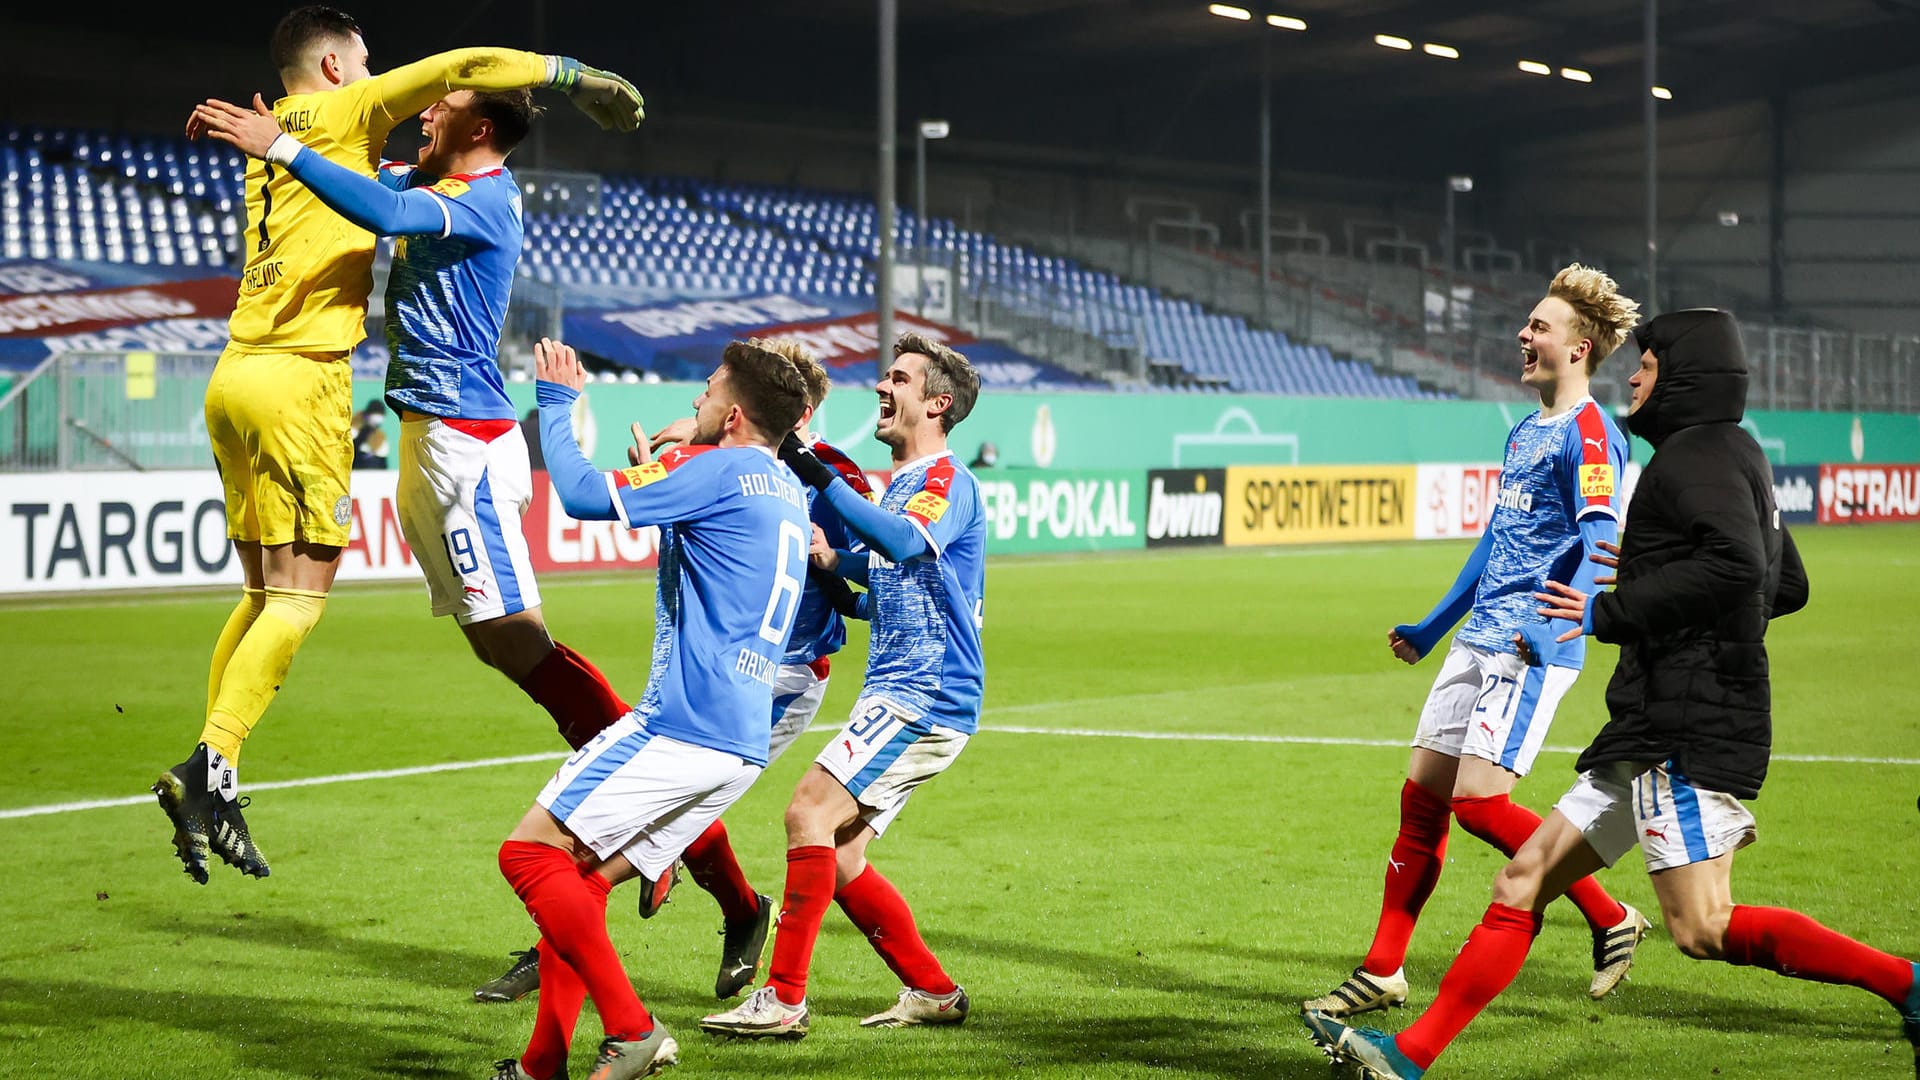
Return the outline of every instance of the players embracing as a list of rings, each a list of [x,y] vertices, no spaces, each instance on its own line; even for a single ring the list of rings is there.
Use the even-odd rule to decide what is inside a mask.
[[[1628,445],[1612,420],[1589,394],[1591,374],[1631,331],[1639,308],[1602,272],[1575,264],[1560,270],[1520,331],[1522,382],[1539,395],[1542,407],[1515,426],[1507,437],[1498,503],[1485,531],[1447,593],[1421,621],[1392,628],[1387,641],[1396,659],[1418,664],[1464,615],[1468,621],[1453,641],[1422,711],[1400,800],[1399,831],[1388,861],[1380,913],[1372,944],[1361,966],[1328,994],[1301,1003],[1305,1012],[1338,1018],[1406,1003],[1404,960],[1414,927],[1444,865],[1450,819],[1510,858],[1539,826],[1542,818],[1509,798],[1518,779],[1529,772],[1548,732],[1557,705],[1577,677],[1584,661],[1583,641],[1556,642],[1559,631],[1540,617],[1533,595],[1552,579],[1590,590],[1597,570],[1590,558],[1619,536],[1619,485]],[[1592,929],[1594,971],[1588,994],[1603,998],[1625,975],[1648,922],[1638,911],[1615,900],[1590,876],[1566,890]]]
[[[860,1022],[871,1027],[961,1022],[970,1001],[928,948],[903,897],[866,857],[868,846],[892,824],[914,791],[953,764],[977,728],[984,682],[981,642],[987,528],[977,480],[948,450],[948,433],[970,413],[978,395],[979,378],[962,354],[918,335],[906,334],[893,345],[893,361],[876,386],[880,406],[875,437],[890,446],[894,472],[877,506],[870,502],[792,436],[782,446],[782,458],[836,510],[860,545],[857,549],[819,551],[817,563],[868,589],[858,604],[872,621],[867,672],[849,723],[835,735],[800,781],[787,810],[788,871],[769,981],[733,1010],[709,1016],[700,1025],[712,1033],[754,1038],[796,1038],[806,1035],[811,1019],[805,993],[812,953],[827,906],[835,901],[904,984],[895,1005]]]

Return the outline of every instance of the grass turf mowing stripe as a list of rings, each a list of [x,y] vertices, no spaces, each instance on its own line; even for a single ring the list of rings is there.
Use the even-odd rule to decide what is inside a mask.
[[[1165,732],[1009,726],[994,726],[983,729],[987,733],[1092,738],[1405,749],[1410,745],[1404,740],[1370,739],[1344,737]],[[565,759],[567,753],[551,752],[382,770],[362,771],[252,784],[246,790],[252,792],[411,776]],[[0,809],[0,819],[22,818],[86,810],[147,804],[152,796],[133,796]],[[1911,766],[1920,765],[1920,758],[1777,754],[1770,759],[1777,762]],[[1573,755],[1582,752],[1580,747],[1542,746],[1542,753]],[[813,728],[806,735],[825,734],[838,728]]]

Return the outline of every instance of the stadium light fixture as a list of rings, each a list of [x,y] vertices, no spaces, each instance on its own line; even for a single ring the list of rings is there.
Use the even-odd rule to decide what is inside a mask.
[[[1548,76],[1552,74],[1552,68],[1544,63],[1532,60],[1521,60],[1518,64],[1519,70],[1533,75]]]
[[[1270,14],[1265,17],[1268,25],[1277,28],[1300,32],[1304,32],[1308,28],[1305,20],[1295,17]]]
[[[1655,98],[1664,101],[1670,101],[1674,98],[1672,92],[1669,88],[1662,86],[1656,85],[1651,88],[1651,95]]]
[[[1470,193],[1474,188],[1474,178],[1469,175],[1456,174],[1448,177],[1449,189],[1454,192],[1463,193]]]
[[[1561,77],[1570,81],[1585,83],[1591,83],[1593,79],[1591,74],[1585,70],[1563,66],[1560,70]]]
[[[1461,53],[1455,48],[1448,45],[1429,42],[1422,45],[1422,51],[1429,56],[1453,60],[1459,59]]]
[[[1738,212],[1733,210],[1723,210],[1718,212],[1717,219],[1720,226],[1730,228],[1740,226],[1741,218]]]
[[[1248,9],[1221,3],[1213,3],[1208,6],[1208,12],[1213,15],[1240,21],[1250,21],[1253,15]]]
[[[1413,48],[1412,42],[1405,38],[1388,34],[1376,34],[1373,39],[1375,43],[1381,46],[1396,50],[1407,51]]]
[[[919,133],[922,138],[936,140],[948,137],[950,130],[949,122],[944,120],[922,120],[919,124]]]

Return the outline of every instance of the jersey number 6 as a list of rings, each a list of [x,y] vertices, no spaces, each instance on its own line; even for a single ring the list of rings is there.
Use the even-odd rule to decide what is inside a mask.
[[[801,598],[803,585],[798,568],[806,565],[808,537],[794,522],[782,521],[779,534],[779,554],[774,583],[759,635],[762,639],[779,646],[785,647]],[[782,597],[789,598],[783,606]]]

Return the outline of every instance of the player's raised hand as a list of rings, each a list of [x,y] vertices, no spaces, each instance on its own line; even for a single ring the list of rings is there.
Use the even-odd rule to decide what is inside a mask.
[[[809,554],[812,565],[826,571],[832,571],[837,568],[839,556],[828,540],[824,532],[818,524],[813,524]]]
[[[574,349],[562,343],[543,337],[534,346],[537,380],[561,385],[577,392],[585,386],[586,372],[579,362]]]
[[[673,421],[654,434],[651,440],[651,450],[657,454],[666,445],[689,445],[697,433],[697,421],[691,417],[683,417]]]
[[[1547,591],[1532,594],[1544,605],[1537,612],[1544,617],[1567,620],[1576,623],[1574,627],[1558,636],[1555,640],[1562,643],[1573,641],[1586,633],[1590,627],[1588,620],[1588,594],[1565,584],[1550,580],[1546,584]]]
[[[1621,547],[1615,542],[1600,540],[1596,544],[1609,554],[1596,554],[1590,557],[1590,562],[1618,570]],[[1597,575],[1594,582],[1598,585],[1617,585],[1617,574]]]
[[[1423,656],[1415,645],[1402,636],[1398,627],[1388,632],[1388,643],[1391,651],[1396,658],[1409,665],[1416,665]]]
[[[575,106],[592,119],[604,130],[632,132],[645,117],[643,98],[629,81],[614,73],[586,66],[573,58],[561,57],[558,63],[558,72],[552,85],[568,95]]]
[[[651,462],[653,458],[652,449],[642,425],[637,421],[630,424],[630,431],[634,444],[628,448],[627,455],[630,465],[637,466]]]
[[[251,110],[217,99],[210,99],[196,107],[189,123],[189,137],[193,137],[194,126],[197,121],[201,133],[218,141],[225,142],[251,157],[264,159],[269,149],[281,133],[280,126],[260,94],[255,93]]]

